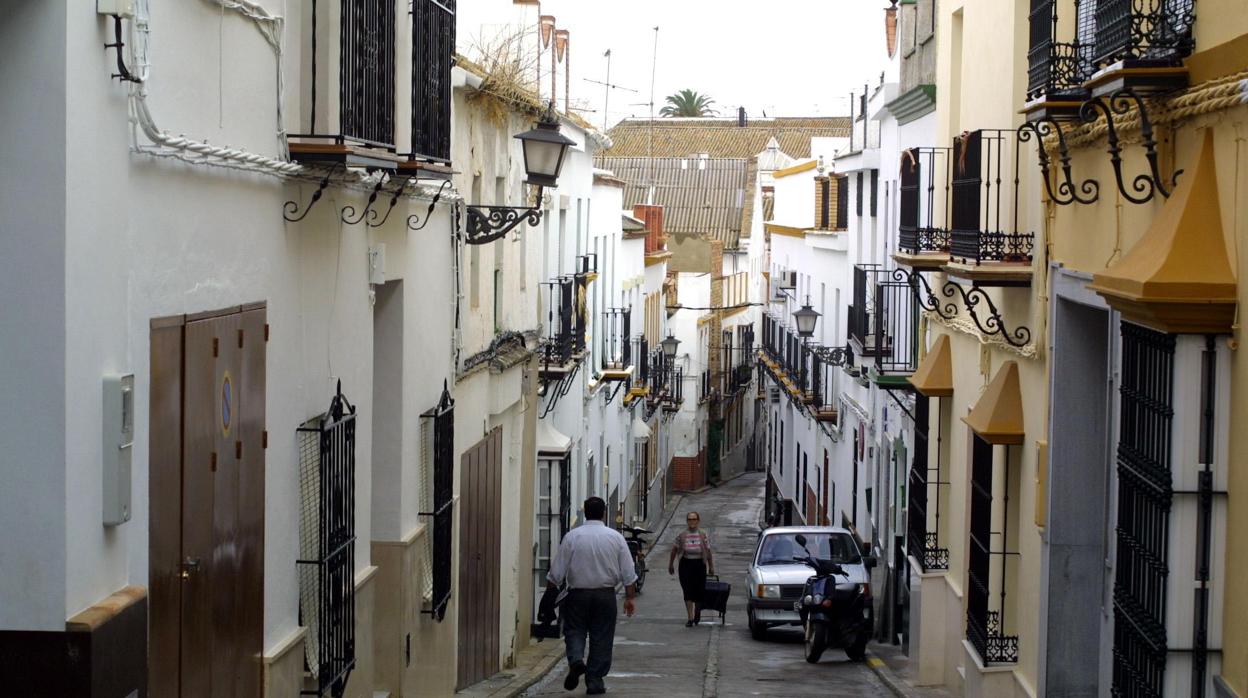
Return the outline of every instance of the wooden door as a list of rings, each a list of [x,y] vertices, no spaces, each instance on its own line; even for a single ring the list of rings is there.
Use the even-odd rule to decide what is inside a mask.
[[[260,695],[263,604],[264,435],[265,387],[265,308],[261,305],[153,322],[152,351],[151,583],[152,589],[151,687],[153,695],[250,697]]]
[[[500,578],[500,561],[502,428],[497,427],[461,457],[460,527],[458,681],[459,689],[490,677],[499,670]]]

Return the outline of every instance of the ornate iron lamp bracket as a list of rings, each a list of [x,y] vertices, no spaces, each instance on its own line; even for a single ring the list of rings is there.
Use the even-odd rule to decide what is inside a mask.
[[[1031,341],[1031,330],[1025,326],[1020,326],[1011,331],[1005,327],[1001,314],[989,295],[980,286],[972,286],[969,290],[954,281],[947,281],[942,288],[942,294],[949,299],[959,295],[977,328],[985,335],[1000,335],[1010,346],[1023,347]],[[976,309],[981,303],[987,308],[988,316],[982,319]]]
[[[810,345],[810,349],[824,362],[830,365],[838,367],[842,367],[853,363],[853,356],[852,349],[848,346],[827,347],[816,345]]]
[[[1071,159],[1064,133],[1059,123],[1051,117],[1045,117],[1034,122],[1026,122],[1018,128],[1018,139],[1024,142],[1030,140],[1034,136],[1037,143],[1039,160],[1043,181],[1049,198],[1059,205],[1068,205],[1072,203],[1091,204],[1099,199],[1099,182],[1094,179],[1086,179],[1076,187],[1072,176]],[[1062,178],[1055,190],[1049,176],[1051,163],[1044,144],[1044,138],[1051,134],[1057,139]]]
[[[285,202],[283,215],[285,220],[289,222],[298,222],[304,220],[312,208],[322,197],[325,189],[328,187],[333,176],[340,166],[336,164],[329,169],[321,181],[304,208],[302,213],[295,215],[299,210],[298,202],[292,200]]]
[[[1130,202],[1140,204],[1150,202],[1158,192],[1164,197],[1169,197],[1183,170],[1176,170],[1167,183],[1161,176],[1158,160],[1157,143],[1151,121],[1148,116],[1146,104],[1137,92],[1130,88],[1121,88],[1107,97],[1099,97],[1085,102],[1080,109],[1080,119],[1086,123],[1094,123],[1100,114],[1105,117],[1107,132],[1108,150],[1120,193]],[[1123,179],[1121,145],[1114,119],[1128,115],[1133,103],[1139,115],[1142,141],[1150,171],[1133,177],[1129,190]]]
[[[531,207],[496,206],[467,206],[466,243],[471,244],[485,244],[501,238],[525,221],[531,226],[537,226],[541,221],[543,213],[539,205]]]

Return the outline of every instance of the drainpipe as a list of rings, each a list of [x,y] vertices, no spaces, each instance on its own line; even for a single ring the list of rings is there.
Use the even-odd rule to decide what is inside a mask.
[[[1208,633],[1209,591],[1212,520],[1215,397],[1216,375],[1216,352],[1214,336],[1206,336],[1206,347],[1203,353],[1202,417],[1200,440],[1200,462],[1202,467],[1198,477],[1197,581],[1193,634],[1192,695],[1196,698],[1204,698],[1208,655]]]

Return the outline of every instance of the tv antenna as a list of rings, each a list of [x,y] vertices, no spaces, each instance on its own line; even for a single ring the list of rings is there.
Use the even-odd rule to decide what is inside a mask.
[[[603,119],[603,133],[605,134],[608,128],[609,110],[609,100],[612,89],[624,90],[628,92],[637,93],[637,90],[619,85],[610,82],[610,75],[612,52],[610,48],[602,55],[607,59],[606,76],[605,82],[587,78],[584,78],[585,81],[596,84],[603,85],[605,94],[604,100]]]

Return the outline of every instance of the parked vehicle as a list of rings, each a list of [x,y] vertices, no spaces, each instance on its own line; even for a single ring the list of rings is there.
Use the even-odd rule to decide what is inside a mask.
[[[623,526],[621,532],[625,534],[627,543],[634,562],[637,579],[635,584],[637,593],[641,593],[645,580],[647,571],[645,557],[645,546],[647,541],[642,537],[652,532],[644,528]]]
[[[748,625],[754,640],[765,640],[767,628],[783,625],[801,626],[806,633],[807,661],[816,662],[828,646],[840,646],[853,660],[861,660],[874,626],[869,571],[876,563],[874,557],[862,555],[853,536],[842,527],[773,527],[761,533],[749,571],[750,585],[747,606]]]

